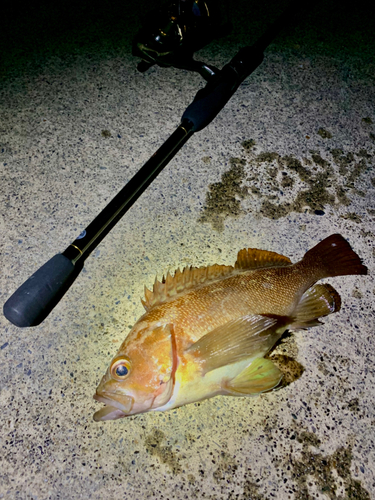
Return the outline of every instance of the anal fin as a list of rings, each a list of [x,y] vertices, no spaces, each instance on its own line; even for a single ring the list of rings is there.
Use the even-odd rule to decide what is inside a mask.
[[[224,385],[224,389],[230,394],[240,396],[253,395],[269,391],[278,386],[283,376],[282,373],[270,359],[261,358],[257,358],[237,376],[229,382]]]
[[[340,310],[341,304],[340,294],[329,284],[318,284],[307,290],[303,295],[293,315],[293,321],[289,327],[291,330],[304,329],[321,324],[318,318],[331,314]]]

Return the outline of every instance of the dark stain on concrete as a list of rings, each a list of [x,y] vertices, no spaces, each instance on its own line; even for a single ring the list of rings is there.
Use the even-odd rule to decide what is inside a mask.
[[[219,460],[213,473],[213,476],[216,482],[224,481],[228,481],[229,478],[233,477],[238,467],[233,457],[228,453],[221,450]]]
[[[193,485],[194,483],[195,485],[196,480],[194,475],[192,474],[188,474],[187,477],[189,483]]]
[[[250,480],[246,479],[244,484],[243,487],[243,496],[241,500],[265,500],[265,497],[262,496],[258,493],[259,487],[256,483]]]
[[[313,500],[317,495],[325,495],[332,500],[346,500],[350,499],[363,500],[370,500],[370,496],[359,480],[353,478],[351,472],[353,456],[352,452],[353,440],[349,438],[345,446],[341,446],[332,453],[323,453],[321,449],[322,441],[315,433],[304,429],[303,424],[297,415],[291,414],[292,420],[290,426],[286,428],[282,427],[276,416],[267,416],[264,421],[262,432],[260,436],[264,441],[263,445],[275,450],[275,455],[272,461],[277,470],[278,477],[284,477],[284,483],[288,482],[290,492],[294,500]],[[258,488],[263,486],[261,477],[254,481],[254,477],[248,477],[246,472],[244,476],[245,481],[244,490],[248,495],[243,497],[260,500],[264,498],[258,494]],[[357,414],[359,410],[359,401],[354,398],[348,401],[345,406],[346,409]],[[281,436],[288,439],[290,443],[286,451],[283,444],[278,448]],[[305,409],[309,411],[309,406],[303,402]],[[282,454],[281,449],[285,449],[286,453]]]
[[[346,220],[349,220],[357,223],[361,223],[362,222],[362,218],[357,214],[353,212],[349,212],[344,215],[341,215],[340,217]]]
[[[354,288],[356,289],[353,289],[352,294],[351,293],[352,297],[359,299],[362,299],[363,297],[363,295],[358,288]]]
[[[317,132],[321,137],[325,139],[329,139],[332,138],[332,134],[328,131],[322,128],[319,128],[318,132]]]
[[[209,222],[217,231],[224,230],[224,222],[227,217],[239,217],[244,211],[240,203],[246,196],[253,199],[254,211],[268,218],[277,219],[284,217],[293,212],[323,216],[327,206],[337,207],[351,205],[350,195],[365,196],[365,192],[356,188],[355,184],[361,175],[370,169],[372,155],[363,149],[356,152],[345,152],[340,149],[332,149],[325,159],[318,151],[312,150],[309,158],[298,159],[290,155],[281,156],[278,152],[255,152],[255,141],[249,140],[242,143],[246,158],[231,158],[231,168],[222,175],[221,181],[210,185],[202,215],[198,222]],[[343,217],[357,222],[361,221],[360,215],[349,213]],[[247,165],[251,174],[246,176]],[[370,182],[375,186],[375,181],[373,177]]]
[[[208,222],[218,231],[224,231],[224,222],[227,217],[237,217],[243,212],[240,201],[248,194],[247,188],[242,186],[245,175],[244,165],[246,163],[244,159],[233,158],[230,160],[231,168],[221,176],[221,181],[210,185],[206,198],[204,210],[198,222]]]
[[[369,117],[364,117],[363,119],[362,117],[362,122],[366,124],[371,124],[373,123],[371,118]]]
[[[305,370],[302,364],[297,361],[296,359],[298,355],[298,348],[293,334],[287,331],[272,349],[265,357],[271,360],[279,369],[283,374],[283,379],[278,387],[286,387],[300,378]]]
[[[162,443],[165,438],[164,433],[158,429],[154,429],[152,433],[145,439],[145,445],[147,452],[156,457],[163,463],[167,465],[171,470],[173,474],[179,474],[182,470],[175,452],[173,452],[171,445],[162,446]]]
[[[345,155],[342,149],[332,149],[331,152],[333,158],[335,162],[339,167],[339,174],[342,175],[346,175],[351,166],[353,166],[355,159],[353,152],[349,152]]]
[[[106,130],[102,130],[101,135],[106,138],[112,137],[111,133],[109,132],[111,131]]]
[[[270,358],[283,374],[283,378],[281,382],[279,387],[285,387],[289,385],[294,382],[301,377],[305,369],[299,362],[292,358],[288,356],[284,355],[275,355]]]
[[[335,500],[355,499],[360,500],[370,500],[370,496],[367,490],[362,486],[360,481],[353,479],[351,475],[352,453],[352,446],[340,447],[330,455],[325,455],[316,451],[312,451],[310,447],[318,448],[320,444],[320,440],[314,434],[303,431],[298,434],[297,441],[302,444],[302,450],[298,459],[292,456],[289,461],[292,477],[299,487],[295,494],[295,500],[308,500],[315,497],[309,492],[309,486],[314,483],[319,492],[325,495],[330,499]],[[344,496],[340,495],[338,486],[345,492]],[[334,470],[337,474],[337,478]]]
[[[293,193],[287,201],[279,203],[269,198],[263,199],[260,211],[264,216],[275,219],[287,216],[290,212],[296,212],[303,213],[308,211],[321,213],[326,205],[330,205],[341,204],[348,205],[350,202],[343,189],[336,189],[336,193],[332,188],[335,183],[334,172],[332,167],[328,161],[324,159],[316,152],[311,152],[312,168],[305,167],[300,160],[291,156],[276,156],[278,168],[282,173],[281,180],[275,179],[278,185],[274,186],[279,189],[280,194],[279,199],[285,196],[287,190],[293,188],[295,182],[299,182],[299,185],[304,184],[295,192],[293,200]],[[255,159],[257,163],[264,162],[265,157],[263,155]],[[286,175],[291,179],[286,184],[283,179]]]
[[[282,188],[289,188],[293,187],[294,183],[295,183],[294,179],[287,174],[287,172],[282,172],[283,177],[282,178],[280,184]]]
[[[256,141],[252,139],[248,139],[250,140],[243,141],[242,144],[243,148],[248,152],[254,149],[256,145]]]

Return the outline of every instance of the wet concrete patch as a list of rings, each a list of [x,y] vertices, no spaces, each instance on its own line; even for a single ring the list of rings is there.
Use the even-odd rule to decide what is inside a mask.
[[[278,388],[286,387],[300,378],[304,372],[306,370],[301,363],[297,361],[298,353],[298,348],[293,334],[288,331],[265,357],[270,359],[279,369],[283,374],[283,378]]]
[[[330,499],[335,500],[355,499],[362,500],[370,500],[370,496],[367,490],[362,486],[361,482],[353,478],[351,473],[352,459],[352,446],[340,447],[332,454],[326,455],[313,448],[319,448],[321,443],[315,434],[303,431],[298,434],[297,441],[302,444],[302,450],[300,454],[300,458],[291,457],[291,470],[292,476],[298,485],[298,490],[294,496],[295,500],[307,500],[316,498],[312,490],[324,495]]]
[[[325,154],[310,149],[309,156],[298,158],[291,155],[281,155],[277,152],[256,152],[256,142],[250,139],[242,143],[246,158],[231,158],[231,168],[222,175],[221,181],[210,185],[206,197],[205,206],[198,222],[209,222],[216,231],[223,231],[226,217],[237,217],[246,212],[253,212],[271,219],[279,219],[293,213],[309,213],[320,216],[325,215],[328,207],[350,206],[354,196],[365,197],[366,193],[357,187],[356,183],[365,172],[370,172],[372,165],[373,155],[364,149],[352,152],[345,152],[341,149],[333,149]],[[362,220],[361,215],[354,212],[349,212],[340,216],[358,223]],[[247,210],[240,202],[247,197]],[[325,138],[330,136],[323,129],[319,129]],[[370,182],[374,183],[373,177]]]
[[[247,188],[242,186],[245,175],[245,171],[244,167],[246,163],[245,159],[232,158],[230,161],[231,166],[229,170],[223,174],[220,181],[210,185],[206,197],[205,208],[199,219],[199,222],[208,222],[218,231],[224,230],[224,222],[227,217],[237,217],[243,212],[240,201],[247,195]]]
[[[156,457],[162,463],[167,465],[173,474],[177,474],[181,472],[181,467],[179,463],[179,460],[176,454],[173,450],[171,444],[164,445],[162,444],[165,439],[165,435],[162,431],[158,429],[154,429],[152,433],[146,437],[145,441],[145,445],[147,452]]]
[[[318,132],[317,132],[321,137],[325,139],[329,139],[332,138],[332,134],[328,131],[322,128],[319,128]]]

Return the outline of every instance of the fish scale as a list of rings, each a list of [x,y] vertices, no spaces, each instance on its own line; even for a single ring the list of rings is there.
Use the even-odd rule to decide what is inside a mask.
[[[184,296],[163,304],[147,313],[143,317],[143,321],[155,321],[163,319],[167,322],[177,321],[181,327],[187,328],[186,333],[195,332],[195,338],[198,333],[202,334],[207,331],[208,321],[214,327],[241,315],[250,314],[257,314],[285,316],[289,315],[296,302],[310,285],[310,281],[303,272],[295,273],[294,269],[277,268],[264,271],[250,271],[236,275],[189,292]],[[271,284],[272,289],[266,288],[265,284]]]

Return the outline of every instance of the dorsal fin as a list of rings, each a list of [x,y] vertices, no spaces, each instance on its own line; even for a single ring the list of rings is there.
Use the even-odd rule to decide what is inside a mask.
[[[211,266],[198,268],[194,267],[187,267],[182,270],[177,269],[173,277],[168,271],[166,278],[165,276],[160,283],[156,277],[152,292],[145,287],[145,299],[141,300],[144,308],[148,311],[155,306],[163,303],[171,297],[174,297],[203,284],[207,284],[220,278],[230,276],[236,270],[231,266],[218,265],[216,264]]]
[[[289,258],[271,251],[249,248],[239,251],[237,256],[237,260],[235,264],[235,269],[254,269],[261,268],[274,267],[287,266],[293,264]]]

